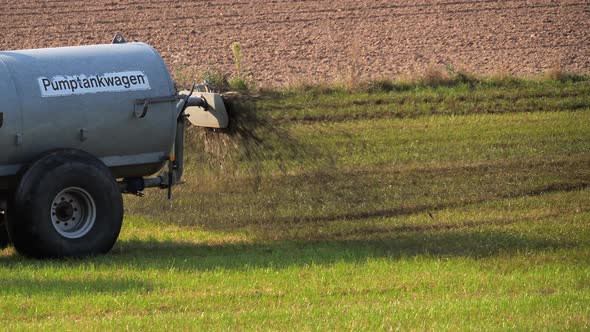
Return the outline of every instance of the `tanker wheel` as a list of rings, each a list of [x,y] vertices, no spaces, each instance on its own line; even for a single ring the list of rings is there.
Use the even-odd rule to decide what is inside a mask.
[[[5,248],[9,246],[10,242],[5,219],[5,215],[0,215],[0,250]]]
[[[121,228],[123,216],[123,205],[121,192],[109,169],[99,160],[87,153],[76,150],[60,150],[45,155],[30,166],[21,179],[12,202],[12,208],[8,210],[8,231],[14,247],[18,252],[27,256],[42,258],[80,257],[107,253],[116,241]]]

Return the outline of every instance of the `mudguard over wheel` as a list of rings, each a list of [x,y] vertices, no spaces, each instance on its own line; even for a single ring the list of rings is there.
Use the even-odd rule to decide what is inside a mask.
[[[18,252],[28,256],[42,258],[81,257],[91,255],[103,254],[109,251],[117,240],[122,225],[123,213],[122,195],[116,181],[107,167],[92,155],[78,150],[61,150],[47,154],[32,164],[22,177],[9,210],[8,231],[13,244]]]

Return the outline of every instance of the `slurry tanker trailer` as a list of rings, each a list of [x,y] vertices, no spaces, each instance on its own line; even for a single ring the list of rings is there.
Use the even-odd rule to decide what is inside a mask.
[[[123,216],[123,193],[140,195],[144,189],[154,187],[168,190],[169,199],[172,187],[180,182],[183,171],[184,134],[187,118],[193,125],[220,128],[227,126],[228,120],[221,95],[207,92],[178,92],[164,61],[155,49],[143,43],[125,41],[120,35],[111,44],[10,51],[0,52],[0,245],[5,245],[10,241],[19,253],[34,257],[79,257],[106,253],[112,248],[120,232]]]

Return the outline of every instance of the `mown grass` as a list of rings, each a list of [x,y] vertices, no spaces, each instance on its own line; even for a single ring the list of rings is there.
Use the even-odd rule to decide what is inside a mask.
[[[553,81],[549,80],[537,81],[518,79],[508,80],[485,80],[473,82],[456,82],[449,85],[426,85],[403,83],[372,87],[353,93],[347,90],[310,87],[305,87],[264,95],[248,108],[256,107],[267,116],[271,117],[277,121],[283,120],[292,121],[325,121],[329,122],[359,119],[418,117],[428,115],[455,115],[568,110],[576,110],[590,107],[590,102],[587,97],[590,92],[590,83],[586,80]]]
[[[588,80],[515,81],[429,86],[420,85],[355,92],[337,90],[305,89],[263,93],[231,104],[241,112],[252,112],[242,119],[251,136],[191,130],[185,184],[175,189],[175,199],[167,202],[162,191],[149,191],[144,198],[126,197],[127,216],[120,240],[110,255],[82,260],[38,261],[23,259],[10,248],[0,253],[0,319],[5,329],[156,329],[373,330],[377,329],[582,330],[590,328],[590,102]]]

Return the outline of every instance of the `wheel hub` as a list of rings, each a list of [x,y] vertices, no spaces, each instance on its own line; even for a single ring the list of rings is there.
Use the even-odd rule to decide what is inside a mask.
[[[61,202],[63,203],[59,203],[55,209],[56,216],[60,221],[65,222],[73,219],[74,213],[74,209],[75,209],[70,202]]]
[[[83,189],[76,187],[70,187],[63,190],[54,197],[51,208],[51,218],[52,224],[57,232],[64,237],[73,239],[82,237],[88,233],[93,226],[96,218],[96,205],[91,195]]]

